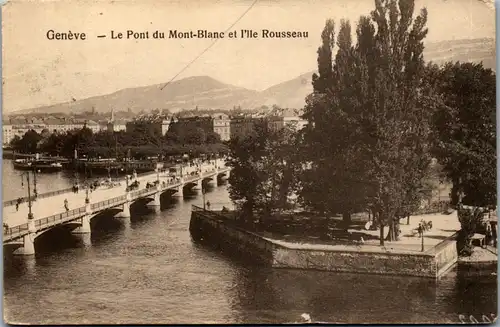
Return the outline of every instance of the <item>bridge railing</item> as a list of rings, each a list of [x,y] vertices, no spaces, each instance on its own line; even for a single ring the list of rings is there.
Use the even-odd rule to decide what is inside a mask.
[[[28,223],[27,223],[20,225],[12,227],[13,228],[4,228],[4,232],[3,233],[4,239],[6,238],[10,238],[17,235],[17,234],[21,234],[21,233],[29,230]]]
[[[202,176],[203,175],[210,175],[216,172],[216,169],[211,169],[213,170],[210,170],[203,172]]]
[[[126,200],[126,196],[124,195],[116,197],[110,199],[91,204],[91,209],[92,211],[101,209],[101,208],[105,207],[109,207],[109,206]]]
[[[198,174],[194,174],[196,175],[188,175],[188,176],[184,178],[184,182],[191,182],[191,181],[199,179],[201,176]]]
[[[73,188],[72,187],[63,189],[60,190],[47,192],[39,194],[37,197],[31,196],[31,200],[33,201],[37,199],[41,199],[59,195],[73,192]],[[209,171],[204,172],[201,176],[198,174],[192,176],[188,175],[189,176],[183,179],[188,182],[201,177],[206,174],[210,174],[217,171],[225,171],[229,169],[227,167],[223,167],[218,169],[213,169]],[[137,177],[140,178],[147,176],[157,177],[155,172],[146,172],[144,173],[137,174]],[[4,207],[12,206],[17,203],[17,198],[12,200],[4,201],[3,204]],[[117,179],[112,179],[115,181],[122,181],[126,178],[121,177]],[[24,202],[28,201],[28,197],[23,197],[20,199]],[[176,184],[173,181],[171,185]]]
[[[155,188],[151,188],[149,189],[145,189],[134,191],[131,192],[131,197],[134,198],[138,197],[142,195],[152,191],[157,189]]]
[[[180,180],[176,180],[175,179],[171,180],[164,183],[168,186],[167,187],[174,185],[180,184]]]
[[[45,225],[71,217],[77,215],[81,215],[79,214],[85,213],[85,207],[81,207],[62,213],[53,215],[43,218],[35,220],[35,228],[39,228]]]
[[[62,194],[69,193],[73,191],[73,188],[68,188],[64,189],[42,193],[37,195],[37,197],[33,196],[31,196],[31,200],[33,201],[37,199],[40,199],[54,196]],[[3,205],[4,207],[11,206],[15,205],[17,203],[17,199],[13,199],[15,200],[9,200],[4,202]],[[23,203],[24,202],[28,201],[29,197],[22,197],[21,199]]]

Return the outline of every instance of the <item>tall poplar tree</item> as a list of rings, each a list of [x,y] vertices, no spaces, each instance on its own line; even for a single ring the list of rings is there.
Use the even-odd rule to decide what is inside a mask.
[[[375,0],[375,8],[370,17],[361,17],[357,29],[357,44],[352,46],[350,38],[350,23],[343,21],[337,39],[338,48],[331,75],[325,70],[326,64],[318,65],[320,74],[313,84],[314,92],[307,100],[305,116],[311,123],[304,139],[311,154],[312,168],[306,175],[303,192],[304,202],[311,207],[332,212],[342,212],[347,219],[352,210],[370,207],[378,219],[381,245],[384,244],[384,226],[390,226],[389,240],[397,239],[399,221],[397,216],[420,189],[422,179],[430,162],[428,145],[429,121],[422,90],[425,67],[423,59],[423,40],[428,32],[425,26],[427,19],[427,12],[424,8],[414,20],[414,0]],[[321,200],[312,198],[308,193],[316,189],[316,193],[319,185],[324,190]],[[327,36],[328,22],[322,35],[323,47],[332,39]],[[328,60],[323,56],[326,51],[318,51],[318,63]],[[321,76],[331,76],[331,79],[321,79]],[[327,86],[317,81],[325,81]]]

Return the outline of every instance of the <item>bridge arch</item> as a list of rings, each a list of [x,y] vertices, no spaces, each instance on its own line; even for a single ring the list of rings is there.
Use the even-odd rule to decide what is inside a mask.
[[[40,236],[44,235],[48,232],[60,231],[64,230],[68,232],[70,232],[77,228],[81,226],[81,223],[76,221],[72,221],[66,223],[55,226],[52,226],[42,230],[35,232],[37,233],[31,234],[29,234],[25,237],[33,237],[32,241],[35,242],[38,238],[39,240]]]
[[[131,200],[130,205],[130,206],[134,205],[135,206],[139,204],[146,204],[152,201],[154,201],[154,196],[152,195],[149,196],[141,197]]]
[[[197,185],[199,183],[195,182],[188,182],[183,185],[183,189],[190,189]]]
[[[122,205],[118,205],[115,207],[108,208],[93,214],[89,217],[90,222],[91,221],[95,218],[100,218],[106,216],[114,217],[117,214],[122,211]]]
[[[178,189],[176,188],[168,188],[170,189],[165,189],[160,192],[160,195],[170,195],[174,194],[178,192]]]
[[[13,252],[20,248],[22,248],[24,245],[21,238],[21,241],[19,241],[19,240],[6,243],[3,244],[4,249],[4,253],[11,252]]]

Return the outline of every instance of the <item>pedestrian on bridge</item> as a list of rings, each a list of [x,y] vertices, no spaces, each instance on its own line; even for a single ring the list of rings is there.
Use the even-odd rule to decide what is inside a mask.
[[[66,198],[64,201],[64,206],[67,212],[69,211],[68,201]]]
[[[22,198],[18,198],[16,202],[16,212],[18,211],[19,207],[22,202]]]

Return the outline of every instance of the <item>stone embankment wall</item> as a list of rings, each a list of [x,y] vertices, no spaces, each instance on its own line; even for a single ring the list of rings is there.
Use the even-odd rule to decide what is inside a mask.
[[[458,257],[456,239],[457,234],[455,234],[440,243],[431,250],[431,254],[435,254],[435,260],[437,268],[437,276],[440,276],[447,272],[453,265],[457,263]]]
[[[286,248],[277,248],[274,255],[273,267],[289,267],[305,269],[312,269],[343,272],[369,273],[378,274],[405,275],[428,277],[432,277],[436,276],[436,267],[433,261],[433,257],[428,255],[413,255],[386,253],[379,253],[355,251],[335,251],[313,250],[301,250]]]
[[[258,261],[264,264],[268,264],[272,263],[273,257],[273,243],[268,242],[258,235],[236,227],[230,226],[223,220],[214,215],[209,212],[195,212],[192,213],[190,224],[190,232],[193,238],[198,241],[205,242],[215,245],[227,250],[238,251],[243,254],[248,254],[253,261]]]
[[[189,228],[194,239],[206,241],[225,249],[236,250],[252,259],[277,268],[286,268],[309,269],[344,272],[382,274],[415,276],[436,278],[443,274],[457,261],[456,246],[455,240],[451,238],[443,241],[436,247],[424,253],[369,252],[355,249],[349,250],[324,250],[295,248],[277,244],[270,240],[227,223],[224,219],[211,212],[193,211]]]

